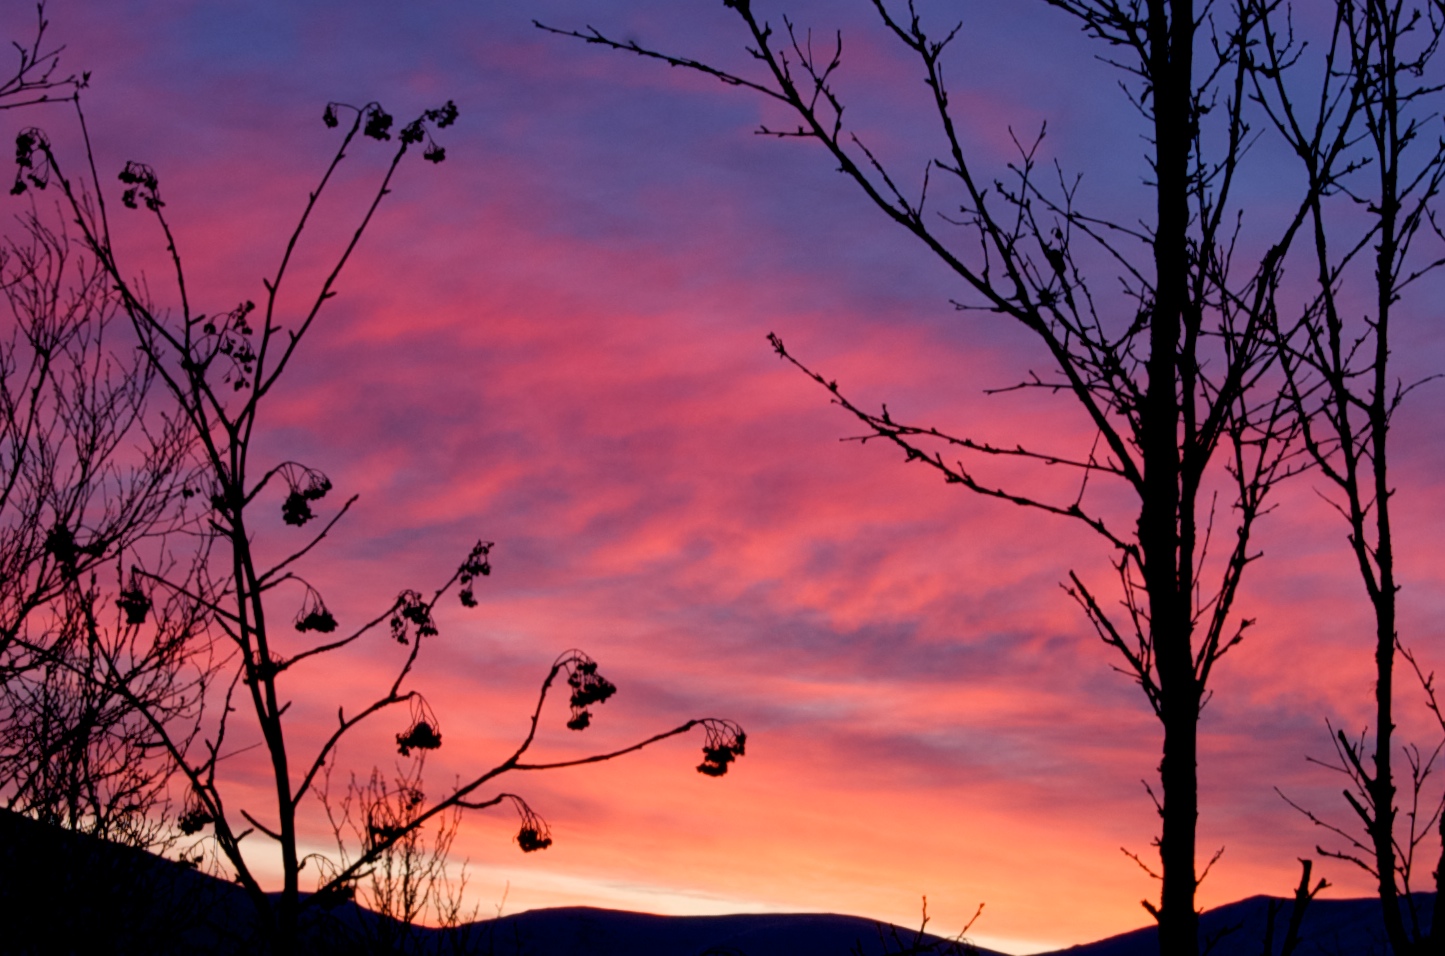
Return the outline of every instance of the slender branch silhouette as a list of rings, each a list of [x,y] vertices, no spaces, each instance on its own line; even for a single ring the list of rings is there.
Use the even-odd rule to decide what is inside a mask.
[[[1061,413],[1080,413],[1088,428],[1074,450],[995,441],[908,420],[886,404],[876,411],[769,335],[774,351],[817,383],[864,431],[858,442],[882,441],[964,490],[1086,525],[1114,550],[1112,595],[1072,571],[1065,586],[1103,642],[1122,656],[1121,670],[1138,683],[1164,731],[1158,800],[1161,896],[1145,907],[1159,919],[1162,954],[1196,956],[1200,946],[1196,908],[1197,727],[1215,665],[1241,641],[1254,620],[1237,614],[1235,603],[1246,568],[1260,555],[1250,540],[1277,484],[1309,463],[1293,444],[1301,425],[1279,380],[1273,321],[1283,264],[1317,201],[1348,170],[1347,137],[1315,142],[1315,175],[1292,184],[1287,215],[1251,234],[1247,247],[1239,239],[1245,211],[1235,189],[1249,146],[1261,68],[1256,51],[1286,8],[1273,0],[1238,0],[1223,7],[1180,0],[1045,0],[1046,6],[1074,21],[1124,75],[1123,88],[1144,124],[1153,219],[1140,225],[1083,209],[1078,180],[1042,162],[1043,129],[1034,139],[1014,137],[1017,157],[997,174],[985,170],[950,93],[944,64],[963,23],[933,29],[913,1],[871,0],[881,32],[906,51],[923,82],[921,94],[933,122],[933,156],[914,187],[853,129],[837,81],[843,68],[843,37],[836,33],[823,43],[783,13],[776,27],[753,0],[726,0],[739,22],[747,58],[736,69],[612,37],[596,27],[573,29],[537,24],[542,30],[702,74],[781,105],[792,119],[757,129],[763,136],[810,141],[885,218],[909,233],[966,291],[953,304],[1020,325],[1033,335],[1047,365],[1012,387],[1059,395]],[[1061,495],[1046,481],[994,481],[986,469],[1003,458],[1079,472],[1078,493]],[[1349,83],[1337,108],[1352,117],[1359,106]],[[1326,55],[1325,77],[1350,65],[1333,50]],[[1215,508],[1220,490],[1231,496],[1227,516]],[[1211,553],[1212,537],[1222,532],[1231,540]],[[1132,507],[1117,510],[1121,491]]]
[[[1255,96],[1266,105],[1274,132],[1292,148],[1308,178],[1319,179],[1320,142],[1348,138],[1359,145],[1350,173],[1316,192],[1310,211],[1316,293],[1278,334],[1287,392],[1307,453],[1332,492],[1326,499],[1347,524],[1349,548],[1374,616],[1374,729],[1372,740],[1332,730],[1337,769],[1351,782],[1344,795],[1355,820],[1349,829],[1304,810],[1309,819],[1343,839],[1345,849],[1319,849],[1320,854],[1358,865],[1375,879],[1389,944],[1396,954],[1438,952],[1445,942],[1445,835],[1433,875],[1435,902],[1428,918],[1411,892],[1416,850],[1441,820],[1445,794],[1422,805],[1422,791],[1445,742],[1423,750],[1408,742],[1400,749],[1410,769],[1409,804],[1401,815],[1395,763],[1395,659],[1401,652],[1421,679],[1430,707],[1435,702],[1430,681],[1399,641],[1397,603],[1400,588],[1393,529],[1389,431],[1393,416],[1415,384],[1400,383],[1390,364],[1392,331],[1402,315],[1400,303],[1414,283],[1443,265],[1434,210],[1445,175],[1445,140],[1423,136],[1444,87],[1431,67],[1445,30],[1445,13],[1438,5],[1389,0],[1338,3],[1335,38],[1349,64],[1310,115],[1292,104],[1280,66],[1300,53],[1292,36],[1264,33]],[[1349,302],[1356,287],[1374,311],[1354,320]],[[1354,112],[1340,114],[1334,104],[1353,97]],[[1363,228],[1355,228],[1362,206],[1367,215]],[[1421,239],[1434,247],[1424,254]]]
[[[444,826],[462,809],[492,807],[509,798],[524,812],[518,843],[525,852],[544,849],[551,841],[542,822],[519,796],[488,791],[504,774],[611,760],[702,726],[705,731],[703,773],[720,777],[744,751],[746,736],[737,724],[720,718],[693,719],[628,746],[573,760],[527,763],[550,691],[561,677],[569,690],[567,728],[580,732],[616,690],[587,655],[574,649],[557,658],[543,681],[526,735],[508,759],[474,772],[434,796],[409,797],[405,812],[368,828],[347,853],[316,866],[315,893],[302,892],[303,867],[304,803],[335,763],[340,745],[352,732],[384,714],[407,713],[407,725],[394,736],[399,755],[417,760],[443,744],[441,719],[409,681],[423,647],[438,637],[437,604],[450,593],[465,607],[477,607],[475,588],[490,573],[493,542],[479,541],[430,596],[409,587],[349,632],[300,572],[322,553],[320,547],[357,499],[351,497],[326,519],[318,513],[334,485],[325,473],[297,461],[257,466],[265,400],[297,362],[302,342],[321,314],[409,152],[437,164],[447,156],[433,135],[455,123],[458,109],[450,101],[397,128],[393,117],[374,101],[358,108],[332,102],[321,116],[326,127],[340,130],[341,141],[308,199],[259,300],[218,311],[200,311],[154,169],[131,161],[120,171],[122,206],[149,217],[161,236],[172,271],[175,305],[154,308],[116,253],[100,184],[90,172],[73,178],[42,129],[31,127],[17,137],[17,195],[55,187],[129,323],[148,371],[167,395],[193,444],[199,471],[185,490],[199,508],[192,551],[166,553],[166,561],[137,562],[135,596],[127,607],[135,628],[149,627],[149,611],[167,601],[190,609],[202,628],[188,639],[221,660],[225,670],[202,688],[206,719],[198,734],[146,699],[119,655],[105,654],[101,685],[143,717],[149,734],[175,764],[187,793],[180,829],[201,840],[213,860],[242,886],[255,906],[264,943],[277,953],[299,952],[309,912],[353,893],[357,885],[434,823]],[[280,308],[281,292],[293,289],[293,255],[344,159],[368,140],[392,146],[350,232],[314,287],[301,293],[299,312]],[[362,648],[370,637],[386,637],[397,658],[390,679],[369,700],[337,707],[335,725],[304,747],[286,716],[296,698],[314,699],[318,661],[345,650]],[[270,779],[266,806],[238,805],[240,792],[225,771],[235,735],[260,741]],[[280,890],[263,885],[257,854],[280,855]],[[263,516],[279,504],[281,523]],[[77,98],[75,115],[83,130],[86,120]]]
[[[185,645],[198,624],[188,608],[163,601],[155,640],[140,640],[132,617],[149,600],[124,565],[135,549],[164,550],[163,539],[183,532],[189,521],[177,506],[190,468],[188,431],[152,402],[154,374],[126,340],[124,315],[105,269],[67,229],[33,202],[18,212],[0,247],[0,305],[6,312],[0,344],[0,798],[8,808],[41,821],[136,846],[159,848],[168,844],[166,779],[172,767],[133,705],[98,680],[114,659],[139,697],[173,721],[177,735],[197,711],[204,659]],[[0,111],[34,106],[47,101],[74,101],[89,78],[60,72],[61,50],[47,42],[44,4],[39,3],[33,39],[11,44],[18,56],[13,73],[0,80]]]

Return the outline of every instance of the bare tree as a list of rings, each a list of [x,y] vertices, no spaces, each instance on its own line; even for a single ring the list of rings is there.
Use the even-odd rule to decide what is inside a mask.
[[[416,927],[425,920],[442,932],[454,950],[467,951],[469,942],[478,942],[475,924],[478,907],[473,908],[464,924],[463,893],[466,884],[465,863],[455,879],[448,868],[450,853],[463,816],[461,806],[435,818],[431,827],[409,827],[413,818],[427,808],[424,786],[425,751],[418,751],[414,759],[389,776],[375,768],[364,782],[353,776],[339,799],[330,794],[330,766],[323,773],[322,783],[317,792],[337,841],[337,867],[347,866],[352,846],[366,847],[382,833],[405,832],[374,861],[367,876],[354,884],[356,901],[380,918],[364,922],[357,928],[365,951],[389,954],[426,952],[427,941]]]
[[[928,29],[913,3],[871,0],[883,31],[912,55],[935,126],[935,155],[915,188],[849,129],[835,81],[842,67],[842,34],[823,43],[785,16],[776,30],[751,0],[724,0],[742,22],[751,68],[730,69],[609,37],[600,31],[545,29],[702,73],[782,105],[797,125],[762,128],[763,135],[815,141],[874,206],[956,275],[967,293],[955,305],[1020,324],[1036,338],[1048,367],[1015,387],[1061,395],[1088,424],[1074,448],[1041,448],[959,435],[865,407],[770,336],[775,351],[812,378],[864,428],[863,441],[877,439],[970,492],[1084,524],[1112,547],[1117,599],[1072,571],[1065,586],[1104,643],[1120,655],[1119,669],[1139,684],[1164,733],[1157,794],[1160,899],[1143,905],[1159,920],[1161,953],[1191,956],[1199,951],[1195,892],[1205,873],[1196,868],[1197,726],[1215,666],[1254,623],[1234,610],[1244,570],[1257,556],[1250,538],[1273,487],[1299,465],[1289,444],[1297,426],[1274,370],[1271,317],[1283,262],[1316,194],[1332,182],[1344,143],[1335,139],[1316,143],[1318,176],[1299,186],[1297,207],[1279,223],[1257,224],[1247,244],[1240,241],[1244,215],[1233,195],[1248,145],[1255,46],[1281,3],[1238,0],[1225,6],[1182,0],[1046,0],[1047,6],[1071,18],[1124,75],[1123,87],[1144,125],[1153,215],[1145,224],[1120,221],[1081,207],[1079,179],[1041,163],[1042,130],[996,178],[981,167],[950,98],[943,62],[962,24],[938,32]],[[980,469],[988,459],[1031,462],[1054,474],[1067,468],[1079,475],[1075,494],[1052,495],[1044,478],[1038,486],[994,483]],[[1131,512],[1109,511],[1108,485],[1128,493]],[[1336,109],[1353,109],[1348,89]]]
[[[146,710],[163,717],[178,738],[187,722],[193,730],[213,667],[208,648],[194,639],[205,630],[195,604],[177,600],[161,611],[154,629],[119,621],[104,625],[97,620],[96,605],[113,600],[115,592],[78,588],[64,597],[60,637],[38,651],[46,662],[8,680],[0,689],[0,766],[6,774],[6,801],[10,809],[52,824],[132,846],[161,850],[174,844],[174,831],[167,814],[173,761],[151,726]]]
[[[1445,953],[1445,842],[1433,877],[1436,896],[1431,920],[1424,921],[1410,890],[1416,850],[1441,820],[1441,802],[1422,801],[1422,787],[1441,748],[1403,747],[1410,771],[1409,803],[1402,820],[1394,765],[1396,653],[1416,663],[1400,643],[1397,622],[1398,575],[1392,525],[1389,432],[1393,416],[1416,383],[1405,386],[1391,366],[1391,332],[1416,281],[1445,264],[1439,252],[1421,253],[1421,241],[1444,239],[1433,210],[1445,177],[1445,141],[1426,129],[1438,116],[1439,95],[1445,87],[1431,68],[1445,29],[1445,12],[1438,3],[1407,3],[1402,0],[1339,0],[1335,41],[1349,50],[1349,68],[1326,80],[1326,90],[1352,87],[1358,110],[1346,119],[1361,150],[1350,175],[1313,192],[1309,213],[1317,293],[1280,337],[1290,397],[1298,412],[1305,448],[1334,493],[1326,499],[1347,523],[1349,546],[1373,612],[1375,729],[1371,741],[1335,731],[1336,768],[1351,781],[1345,796],[1364,835],[1308,815],[1346,840],[1346,849],[1319,852],[1356,864],[1375,878],[1390,946],[1395,954]],[[1310,101],[1293,102],[1281,66],[1301,54],[1292,36],[1267,31],[1259,48],[1259,100],[1311,179],[1320,177],[1318,142],[1334,135],[1342,117],[1308,112]],[[1351,317],[1362,299],[1374,305],[1363,317]],[[1433,689],[1426,678],[1426,693],[1435,712]],[[1363,206],[1365,227],[1356,229]]]
[[[323,114],[326,126],[344,129],[340,144],[307,202],[259,299],[227,310],[198,310],[153,169],[132,161],[121,171],[123,206],[147,212],[163,236],[177,300],[170,310],[151,307],[112,247],[104,195],[93,180],[70,178],[43,131],[29,128],[17,137],[18,191],[58,186],[64,206],[118,294],[146,362],[197,441],[201,472],[187,489],[203,510],[197,547],[185,554],[170,552],[171,566],[137,561],[128,600],[140,619],[164,598],[194,607],[207,627],[204,644],[226,659],[225,677],[207,686],[203,735],[184,734],[133,690],[118,659],[103,652],[108,683],[142,714],[175,763],[188,791],[180,828],[188,833],[206,832],[215,854],[253,901],[265,945],[282,954],[299,948],[306,913],[353,894],[355,886],[400,842],[459,808],[484,809],[508,802],[523,811],[518,843],[525,852],[543,849],[552,842],[545,826],[518,795],[494,790],[503,775],[607,761],[700,727],[706,732],[701,772],[718,777],[744,752],[745,735],[735,722],[714,718],[694,719],[623,748],[574,759],[543,762],[529,760],[549,692],[561,678],[569,690],[567,727],[579,732],[589,726],[592,709],[617,690],[582,651],[569,650],[555,660],[542,682],[527,732],[506,760],[468,776],[391,823],[370,827],[348,856],[328,862],[302,855],[303,810],[345,737],[380,714],[406,713],[406,726],[394,738],[402,757],[442,744],[440,719],[408,681],[423,646],[439,635],[433,614],[438,601],[454,589],[463,606],[475,607],[474,586],[490,572],[491,542],[477,542],[454,572],[428,596],[408,588],[368,619],[343,626],[301,571],[357,499],[353,495],[323,519],[316,512],[333,485],[325,474],[300,462],[254,463],[265,403],[295,359],[408,153],[418,148],[433,163],[446,157],[431,133],[455,122],[457,109],[449,102],[396,129],[392,117],[374,102],[359,108],[330,103]],[[393,142],[395,148],[363,202],[357,223],[315,288],[287,301],[304,303],[296,313],[281,307],[281,294],[290,290],[294,251],[346,154],[367,139]],[[338,705],[334,727],[302,749],[286,718],[296,696],[316,693],[315,670],[334,654],[365,648],[364,637],[389,635],[399,659],[391,679],[372,698]],[[263,747],[272,797],[265,808],[236,805],[226,771],[237,734]],[[253,846],[259,838],[280,856],[282,885],[271,894],[258,877]],[[309,862],[320,875],[311,896],[302,893],[301,874]],[[279,506],[280,524],[260,510]]]
[[[11,808],[60,825],[147,844],[158,833],[147,818],[163,801],[167,762],[126,702],[86,678],[98,674],[100,647],[125,660],[138,695],[178,714],[187,709],[184,677],[173,668],[186,653],[182,637],[138,647],[118,607],[114,616],[97,608],[126,590],[123,578],[107,589],[99,582],[123,575],[117,564],[147,542],[185,524],[177,508],[187,468],[186,430],[147,407],[152,377],[134,356],[121,356],[111,344],[118,304],[97,264],[33,211],[21,220],[22,231],[0,255],[0,286],[13,323],[12,337],[0,346],[0,458],[5,480],[0,489],[0,790]]]
[[[6,313],[6,337],[0,341],[0,797],[10,808],[49,822],[142,846],[165,840],[157,813],[163,807],[169,762],[128,703],[94,682],[102,644],[124,665],[137,694],[177,717],[192,708],[191,679],[176,668],[189,653],[178,635],[139,647],[117,611],[115,628],[98,607],[125,590],[123,579],[107,590],[111,562],[185,524],[176,507],[186,475],[188,444],[186,426],[161,414],[149,401],[153,374],[125,340],[119,301],[102,266],[33,204],[19,215],[0,247],[0,293]],[[60,48],[47,45],[44,6],[40,3],[32,42],[13,44],[20,55],[12,76],[0,83],[0,110],[75,100],[88,78],[59,73]]]

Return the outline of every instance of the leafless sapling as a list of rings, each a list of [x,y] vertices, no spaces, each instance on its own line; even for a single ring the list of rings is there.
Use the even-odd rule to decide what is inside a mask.
[[[1282,262],[1306,218],[1317,183],[1301,183],[1286,215],[1273,224],[1255,223],[1248,244],[1239,242],[1244,213],[1235,193],[1250,136],[1252,53],[1264,23],[1282,4],[1247,0],[1215,6],[1186,0],[1044,0],[1048,7],[1072,19],[1124,76],[1122,86],[1142,121],[1152,213],[1145,223],[1126,222],[1081,208],[1078,179],[1041,163],[1042,131],[1004,172],[987,173],[970,144],[972,131],[952,103],[943,64],[963,25],[932,33],[913,3],[872,0],[883,32],[912,56],[934,124],[935,152],[916,189],[848,127],[836,82],[844,58],[841,33],[823,42],[784,15],[776,29],[752,0],[724,0],[741,21],[751,66],[734,70],[612,38],[597,30],[544,29],[705,74],[779,104],[791,118],[788,125],[760,128],[762,135],[814,141],[885,217],[904,229],[956,276],[966,293],[954,304],[1020,325],[1034,335],[1048,369],[1016,386],[1055,394],[1088,424],[1075,449],[1054,450],[985,440],[903,421],[884,404],[877,412],[849,398],[840,383],[810,368],[770,334],[776,353],[812,378],[864,428],[863,441],[880,440],[965,490],[1084,524],[1112,548],[1119,603],[1072,571],[1065,586],[1103,641],[1123,658],[1117,668],[1138,683],[1164,731],[1157,795],[1160,899],[1143,905],[1159,920],[1161,953],[1194,956],[1199,950],[1195,892],[1204,875],[1196,866],[1198,723],[1215,666],[1253,623],[1234,609],[1244,571],[1257,556],[1250,539],[1272,489],[1298,466],[1290,442],[1296,422],[1276,381],[1270,331]],[[1076,494],[992,481],[979,468],[985,459],[1032,462],[1051,473],[1070,468],[1079,475]],[[1324,143],[1320,182],[1330,182],[1341,144]],[[1111,512],[1104,484],[1127,494],[1131,508]]]
[[[1417,282],[1442,266],[1435,206],[1445,174],[1445,139],[1429,131],[1445,90],[1435,59],[1445,26],[1445,12],[1438,4],[1385,0],[1339,0],[1334,42],[1349,53],[1346,67],[1325,82],[1325,97],[1294,102],[1281,65],[1301,55],[1293,35],[1266,31],[1258,48],[1258,99],[1310,178],[1319,178],[1319,142],[1344,135],[1358,148],[1348,175],[1312,192],[1309,219],[1316,293],[1279,333],[1282,364],[1306,450],[1327,485],[1326,499],[1346,523],[1351,559],[1361,578],[1373,616],[1374,732],[1353,737],[1332,728],[1337,770],[1351,781],[1345,795],[1360,830],[1336,826],[1309,810],[1309,817],[1344,838],[1346,847],[1318,852],[1359,865],[1375,880],[1391,950],[1397,954],[1445,953],[1445,855],[1434,870],[1435,902],[1430,920],[1422,917],[1411,883],[1417,849],[1441,821],[1442,803],[1421,794],[1439,748],[1402,747],[1410,769],[1410,790],[1403,820],[1397,804],[1395,657],[1406,652],[1398,632],[1397,598],[1400,589],[1393,529],[1389,431],[1401,402],[1421,381],[1406,386],[1391,365],[1392,330],[1414,312],[1406,297],[1418,290]],[[1348,96],[1357,103],[1352,114],[1334,114],[1315,106]]]
[[[493,789],[504,775],[608,761],[700,727],[706,734],[701,772],[718,777],[744,752],[745,736],[738,724],[717,718],[694,719],[620,749],[559,761],[529,760],[549,694],[560,679],[568,685],[568,728],[587,728],[593,709],[617,690],[588,655],[574,649],[559,655],[544,677],[526,734],[504,761],[468,774],[397,823],[374,827],[343,861],[302,853],[305,808],[344,738],[382,713],[407,715],[395,741],[401,756],[438,748],[443,740],[439,718],[408,682],[423,646],[438,636],[434,607],[449,591],[473,608],[475,585],[490,572],[491,542],[480,541],[431,595],[408,588],[366,620],[343,624],[301,572],[357,498],[353,495],[327,515],[318,514],[333,484],[323,472],[297,461],[255,462],[267,404],[321,313],[408,153],[441,163],[446,153],[432,133],[454,123],[458,109],[449,101],[400,126],[375,102],[357,108],[332,102],[323,113],[325,126],[340,130],[341,142],[311,193],[259,300],[212,312],[198,309],[153,168],[133,161],[121,170],[121,205],[150,216],[163,237],[177,301],[168,309],[152,308],[114,249],[101,185],[71,178],[43,130],[28,128],[17,137],[17,191],[57,188],[85,243],[113,283],[146,361],[196,438],[201,474],[190,488],[205,512],[199,545],[167,566],[136,564],[138,593],[151,603],[167,597],[202,609],[208,645],[228,657],[227,677],[208,686],[205,730],[193,740],[176,736],[165,719],[130,694],[116,662],[106,659],[114,684],[141,711],[178,766],[188,793],[179,825],[188,834],[206,833],[217,856],[254,903],[264,944],[287,955],[298,948],[306,914],[354,893],[354,887],[397,843],[455,810],[515,805],[523,814],[517,841],[524,851],[542,850],[552,842],[545,825],[518,795]],[[393,147],[348,236],[310,292],[292,293],[295,251],[344,158],[369,139]],[[400,657],[391,678],[372,698],[337,706],[335,724],[303,748],[287,712],[299,696],[317,693],[316,668],[346,650],[365,653],[371,638]],[[226,764],[238,735],[264,752],[270,797],[265,807],[240,805]],[[259,839],[280,858],[280,889],[264,886],[257,865]],[[302,870],[319,873],[313,893],[303,893]],[[81,168],[96,168],[89,155]]]
[[[355,901],[378,918],[360,920],[351,935],[368,953],[405,954],[428,951],[435,942],[418,929],[424,922],[443,934],[445,943],[458,952],[468,952],[481,935],[475,925],[478,910],[475,906],[464,920],[465,863],[457,876],[449,870],[449,858],[464,813],[460,805],[434,819],[429,827],[409,827],[412,819],[427,808],[424,777],[425,749],[390,775],[374,768],[364,781],[352,776],[342,794],[331,793],[330,766],[324,772],[317,793],[337,841],[336,867],[348,866],[353,847],[367,847],[381,834],[405,832],[375,860],[366,876],[353,884]]]

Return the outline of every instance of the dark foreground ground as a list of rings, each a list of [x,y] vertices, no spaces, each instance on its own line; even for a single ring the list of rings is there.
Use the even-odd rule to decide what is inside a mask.
[[[1317,900],[1310,904],[1303,922],[1300,943],[1293,956],[1389,956],[1378,900],[1372,899]],[[1214,940],[1209,956],[1278,956],[1288,921],[1288,901],[1258,895],[1205,912],[1201,919],[1201,939],[1205,945]],[[1157,931],[1151,927],[1053,953],[1046,956],[1158,956]],[[1416,894],[1412,901],[1428,930],[1433,894]],[[1271,903],[1281,905],[1274,918],[1273,946],[1267,954],[1264,945]]]
[[[70,834],[0,811],[0,954],[217,954],[261,952],[247,930],[250,904],[238,888],[166,860]],[[469,925],[450,932],[397,926],[347,903],[314,918],[307,950],[320,956],[374,954],[505,956],[884,956],[888,954],[993,954],[860,918],[828,914],[749,914],[708,917],[665,917],[580,907],[531,911]],[[1387,956],[1376,902],[1372,900],[1324,900],[1310,906],[1297,956]],[[1276,956],[1288,916],[1286,907],[1277,914],[1273,952],[1263,949],[1271,899],[1256,896],[1204,914],[1203,937],[1216,940],[1210,956]],[[1072,956],[1158,956],[1154,930],[1142,930],[1061,951]],[[1418,896],[1417,907],[1428,913],[1429,897]]]

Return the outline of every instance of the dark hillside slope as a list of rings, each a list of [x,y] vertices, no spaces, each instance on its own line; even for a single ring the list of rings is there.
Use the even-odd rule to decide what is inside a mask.
[[[64,831],[0,810],[0,956],[67,954],[260,954],[250,931],[251,905],[238,887],[165,859]],[[695,917],[665,917],[582,907],[534,910],[462,927],[452,935],[424,928],[414,930],[402,948],[379,948],[377,940],[407,931],[349,903],[314,919],[308,950],[318,956],[402,953],[418,956],[469,953],[479,956],[809,956],[895,955],[915,938],[912,929],[879,926],[869,919],[829,914],[749,914]],[[1386,956],[1376,900],[1315,900],[1307,914],[1299,956]],[[1220,937],[1210,956],[1261,956],[1269,898],[1254,897],[1208,911],[1202,918],[1203,933]],[[1053,953],[1049,956],[1158,956],[1157,931],[1147,928]],[[945,941],[929,936],[925,952],[952,954]],[[1288,917],[1283,909],[1276,919],[1276,950]],[[1416,895],[1416,907],[1428,914],[1431,896]],[[96,929],[104,932],[104,950],[96,950]]]
[[[666,917],[583,907],[533,910],[495,921],[496,956],[529,953],[548,956],[637,956],[642,953],[663,956],[696,956],[710,950],[731,956],[846,956],[858,950],[869,955],[909,952],[917,931],[885,926],[881,928],[886,937],[881,941],[879,924],[863,918],[830,914],[744,914],[720,916]],[[951,954],[956,951],[944,940],[926,936],[923,953]],[[979,956],[1000,956],[992,951],[978,949]],[[514,940],[523,943],[517,950]]]
[[[1294,956],[1384,956],[1388,953],[1378,899],[1367,898],[1341,900],[1317,899],[1309,905],[1302,927],[1301,943]],[[1256,896],[1207,911],[1201,918],[1202,939],[1218,938],[1209,956],[1262,956],[1270,897]],[[1149,927],[1095,942],[1047,954],[1052,956],[1158,956],[1157,929]],[[1275,917],[1274,952],[1278,953],[1288,921],[1288,900]],[[1414,894],[1414,903],[1427,928],[1433,894]]]
[[[105,953],[123,954],[177,953],[215,950],[251,907],[237,887],[205,876],[185,866],[141,851],[43,824],[0,809],[0,952],[7,954],[96,953],[97,932],[103,934]]]
[[[169,860],[58,829],[0,810],[0,954],[169,954],[260,953],[251,931],[251,905],[238,887]],[[450,934],[420,927],[411,932],[404,947],[378,947],[377,939],[407,934],[406,930],[347,903],[314,919],[308,949],[319,956],[405,952],[425,956],[460,953],[496,956],[698,956],[709,951],[730,956],[848,956],[856,950],[869,956],[900,952],[893,937],[911,945],[916,933],[897,927],[882,927],[888,941],[880,940],[880,927],[869,919],[825,914],[752,914],[700,917],[669,917],[578,907],[531,911],[462,927]],[[943,940],[928,936],[929,952],[952,953]],[[97,950],[97,929],[104,933],[104,950]]]

